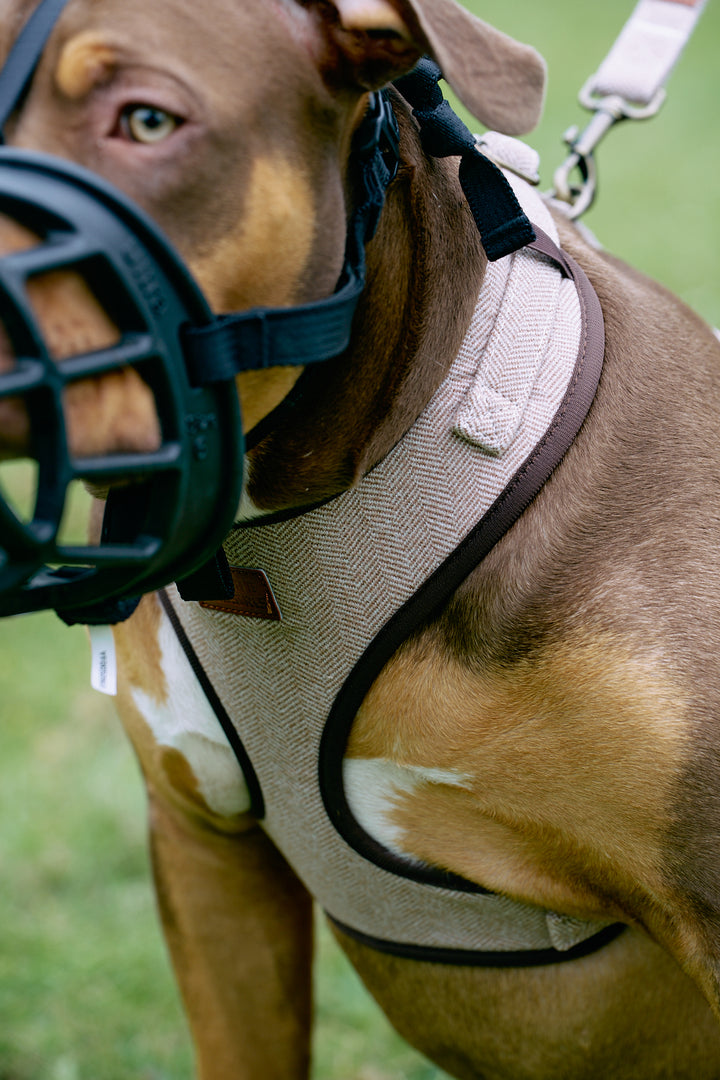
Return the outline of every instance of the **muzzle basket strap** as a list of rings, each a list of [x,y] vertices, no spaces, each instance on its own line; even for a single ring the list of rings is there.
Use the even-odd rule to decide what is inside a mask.
[[[21,101],[28,88],[48,40],[68,0],[42,0],[23,28],[0,74],[0,144],[4,143],[4,131],[6,123]]]
[[[372,94],[368,110],[355,135],[352,154],[357,203],[349,221],[343,270],[334,294],[319,301],[287,308],[259,309],[222,316],[203,326],[189,326],[184,336],[184,348],[193,385],[206,385],[230,380],[243,371],[282,366],[306,366],[335,358],[345,351],[350,343],[354,314],[365,284],[365,246],[374,236],[385,201],[387,189],[397,175],[399,160],[399,134],[396,120],[386,92]]]
[[[184,335],[184,347],[191,379],[194,385],[205,385],[227,381],[243,371],[269,368],[276,366],[305,366],[334,358],[346,349],[350,340],[354,314],[365,280],[349,270],[347,283],[339,292],[323,301],[287,309],[257,310],[241,314],[222,316],[205,326],[189,326]]]

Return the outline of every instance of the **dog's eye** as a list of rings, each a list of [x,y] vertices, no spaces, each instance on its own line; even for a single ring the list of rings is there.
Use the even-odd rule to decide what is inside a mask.
[[[146,105],[131,105],[122,111],[120,124],[123,134],[132,141],[148,145],[158,143],[169,137],[182,123],[181,119],[162,109]]]

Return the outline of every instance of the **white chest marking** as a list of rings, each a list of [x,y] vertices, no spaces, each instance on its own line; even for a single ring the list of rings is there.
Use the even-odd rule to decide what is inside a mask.
[[[424,784],[438,784],[465,787],[469,779],[461,773],[446,770],[399,765],[382,758],[372,759],[358,759],[346,758],[343,763],[343,782],[347,801],[353,816],[366,832],[390,851],[416,862],[402,847],[403,829],[393,822],[393,813],[400,798],[417,794]]]
[[[240,500],[236,514],[236,522],[247,522],[261,517],[266,511],[262,511],[254,504],[247,491],[250,469],[250,464],[247,454],[244,459],[245,482],[244,482]]]
[[[167,701],[159,703],[139,688],[132,689],[133,700],[160,745],[174,748],[185,758],[193,772],[200,792],[211,811],[222,816],[231,816],[248,811],[250,807],[249,792],[239,765],[215,714],[209,704],[164,612],[158,636],[161,653],[161,663],[168,689]]]

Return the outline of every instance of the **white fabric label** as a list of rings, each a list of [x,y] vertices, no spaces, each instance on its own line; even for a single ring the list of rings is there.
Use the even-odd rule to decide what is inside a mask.
[[[94,689],[109,696],[117,696],[117,668],[114,638],[111,627],[107,626],[89,627],[92,660],[91,665],[91,684]]]

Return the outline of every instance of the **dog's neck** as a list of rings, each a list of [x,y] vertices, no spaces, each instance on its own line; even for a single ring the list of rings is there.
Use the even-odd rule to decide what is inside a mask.
[[[403,100],[394,96],[401,132],[401,171],[391,187],[376,238],[367,248],[368,282],[356,316],[352,344],[344,355],[305,373],[288,403],[270,417],[264,436],[250,454],[249,500],[258,511],[269,512],[317,503],[351,487],[388,453],[415,421],[443,379],[457,353],[472,316],[486,264],[479,237],[457,178],[457,162],[428,159],[420,147],[417,129]]]

